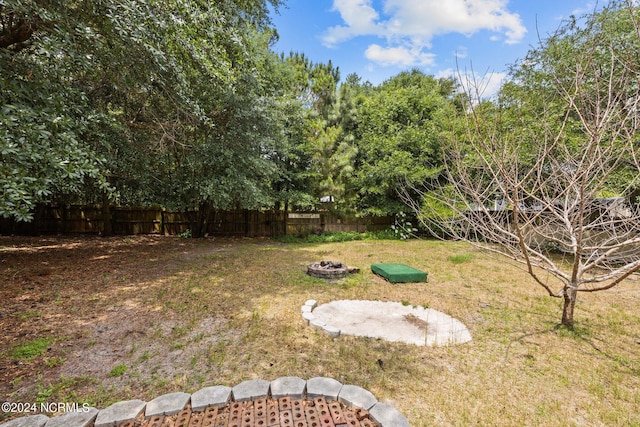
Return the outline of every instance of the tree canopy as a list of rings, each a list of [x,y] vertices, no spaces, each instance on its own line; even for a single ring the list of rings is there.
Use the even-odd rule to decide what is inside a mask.
[[[134,205],[162,205],[177,209],[281,206],[315,209],[323,197],[336,201],[331,208],[356,213],[391,214],[401,210],[395,188],[401,179],[419,180],[437,171],[439,136],[454,81],[440,81],[416,71],[403,73],[376,88],[353,74],[340,83],[340,70],[330,63],[312,63],[303,53],[277,54],[270,48],[277,35],[269,20],[269,9],[281,6],[280,0],[206,2],[166,0],[142,3],[131,0],[52,2],[7,0],[0,5],[0,53],[2,108],[0,112],[0,172],[4,178],[0,206],[0,215],[28,221],[38,203],[115,203]]]
[[[271,29],[266,1],[199,2],[195,1],[94,1],[48,2],[7,0],[0,5],[0,67],[3,71],[0,88],[3,104],[0,114],[0,173],[4,179],[0,207],[0,215],[29,220],[34,204],[80,194],[90,189],[108,193],[110,198],[120,196],[123,203],[186,203],[189,198],[224,204],[232,202],[221,192],[254,196],[261,176],[257,175],[248,182],[248,176],[263,168],[260,159],[267,143],[262,137],[269,131],[269,115],[275,114],[275,103],[267,100],[277,88],[268,78]],[[214,174],[219,183],[197,184],[187,179],[214,170],[225,171],[227,178]],[[175,186],[183,190],[176,198],[165,177],[185,180]],[[203,158],[203,149],[217,168],[194,164]],[[270,5],[277,8],[280,0],[269,0]]]
[[[395,214],[406,209],[399,197],[399,189],[406,183],[413,185],[423,184],[439,176],[442,164],[441,145],[454,110],[452,99],[455,87],[454,81],[449,79],[436,79],[417,70],[403,72],[371,90],[370,94],[361,98],[359,111],[357,135],[359,153],[357,178],[358,205],[361,210],[378,215]]]

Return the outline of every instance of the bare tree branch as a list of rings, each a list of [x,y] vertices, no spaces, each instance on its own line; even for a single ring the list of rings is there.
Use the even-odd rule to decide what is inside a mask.
[[[562,323],[571,326],[577,292],[594,292],[612,288],[640,269],[640,209],[630,203],[629,195],[639,186],[640,168],[638,145],[640,87],[640,64],[636,54],[627,51],[629,33],[625,32],[620,40],[612,30],[620,22],[631,20],[634,28],[632,45],[640,48],[640,29],[637,18],[638,8],[629,1],[625,7],[621,2],[590,17],[584,30],[571,27],[546,41],[523,65],[520,82],[514,82],[516,96],[507,103],[481,100],[482,80],[471,78],[461,82],[469,105],[462,118],[465,130],[449,141],[444,170],[448,179],[417,189],[407,183],[400,196],[433,235],[467,241],[491,253],[503,256],[522,266],[548,294],[565,298]],[[411,199],[414,194],[420,194],[420,200]]]

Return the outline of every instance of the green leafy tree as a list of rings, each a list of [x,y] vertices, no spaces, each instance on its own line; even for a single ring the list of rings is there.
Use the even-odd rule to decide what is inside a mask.
[[[399,190],[408,186],[419,185],[439,176],[442,164],[441,147],[444,133],[448,126],[453,108],[451,100],[455,86],[452,80],[434,78],[416,70],[401,73],[373,89],[362,99],[358,108],[359,112],[357,136],[358,155],[357,168],[358,207],[360,211],[376,215],[394,214],[403,211],[405,207],[400,198]]]
[[[358,149],[355,141],[359,120],[359,114],[357,106],[360,89],[360,80],[357,75],[352,74],[338,87],[334,85],[333,92],[326,101],[321,103],[321,109],[315,124],[310,133],[314,148],[314,165],[318,178],[316,189],[317,196],[327,198],[332,201],[331,209],[340,214],[353,213],[355,192],[353,184],[356,172],[355,165]],[[331,73],[324,73],[330,75],[338,76]]]
[[[348,205],[349,181],[353,174],[354,159],[357,151],[353,141],[353,109],[348,107],[349,92],[342,86],[338,90],[339,72],[330,61],[326,64],[310,62],[304,54],[292,53],[287,57],[282,56],[283,61],[288,65],[290,75],[288,88],[301,107],[302,122],[289,122],[287,132],[292,137],[287,152],[287,177],[291,187],[296,189],[296,206],[317,207],[322,197],[336,201],[331,207],[336,210],[345,209]]]
[[[37,202],[51,199],[56,194],[80,191],[86,181],[91,180],[104,189],[108,188],[105,173],[106,167],[104,157],[95,152],[87,141],[91,134],[91,122],[95,113],[82,90],[72,84],[70,77],[89,70],[91,62],[87,55],[72,47],[72,43],[86,43],[96,35],[80,25],[62,29],[54,23],[62,21],[75,11],[66,14],[59,10],[50,10],[32,2],[19,2],[7,1],[0,4],[0,98],[2,102],[0,109],[0,174],[3,183],[0,195],[0,215],[28,221]],[[73,16],[74,24],[79,21]]]
[[[263,67],[274,34],[269,31],[267,1],[246,1],[204,2],[182,1],[139,2],[123,0],[51,2],[5,0],[0,6],[0,66],[3,71],[0,83],[3,105],[0,115],[0,171],[4,178],[0,214],[28,220],[35,204],[76,195],[91,199],[91,188],[106,202],[118,192],[123,203],[169,203],[189,208],[201,203],[224,206],[241,198],[253,204],[265,172],[250,177],[253,172],[267,170],[261,160],[269,142],[265,139],[276,107],[271,101],[272,91]],[[206,172],[210,172],[219,181],[206,181]],[[276,9],[280,1],[270,1]],[[207,161],[216,167],[203,166]]]
[[[280,54],[280,66],[271,75],[278,76],[282,93],[279,96],[280,116],[278,137],[275,141],[276,147],[269,157],[275,163],[276,171],[272,178],[272,188],[277,208],[314,209],[317,205],[317,198],[314,190],[317,180],[317,176],[313,169],[313,147],[307,132],[318,113],[314,108],[319,96],[312,89],[313,84],[312,75],[314,64],[303,54],[292,52],[287,56]]]

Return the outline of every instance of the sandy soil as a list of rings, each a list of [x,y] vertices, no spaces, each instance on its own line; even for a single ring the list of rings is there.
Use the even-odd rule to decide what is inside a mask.
[[[169,336],[177,325],[169,312],[149,304],[157,304],[146,288],[179,270],[180,264],[198,256],[199,252],[216,250],[211,243],[199,245],[182,239],[157,236],[145,236],[104,238],[89,236],[55,237],[0,237],[0,378],[0,400],[20,401],[21,397],[37,394],[44,400],[51,391],[46,385],[59,383],[61,378],[74,378],[74,389],[81,390],[84,377],[87,388],[96,388],[96,378],[100,378],[101,387],[117,386],[119,379],[108,374],[124,355],[142,360],[146,355],[155,354],[154,372],[140,372],[141,377],[152,375],[174,379],[177,369],[188,369],[191,356],[189,348],[177,348],[163,351],[153,348],[158,336]],[[35,358],[15,357],[15,349],[38,338],[51,339],[45,354]],[[224,326],[224,320],[212,317],[189,329],[189,334],[202,334],[202,340],[217,339],[211,332]],[[167,361],[158,361],[158,354]]]

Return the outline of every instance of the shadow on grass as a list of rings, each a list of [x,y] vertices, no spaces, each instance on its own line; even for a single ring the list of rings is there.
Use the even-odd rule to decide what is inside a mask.
[[[554,324],[554,325],[535,331],[529,333],[525,333],[515,338],[510,341],[505,352],[504,363],[509,360],[512,344],[520,342],[528,338],[553,334],[559,337],[564,338],[571,339],[585,344],[591,348],[598,354],[625,369],[626,373],[634,375],[640,374],[640,368],[625,357],[614,353],[609,350],[603,349],[602,346],[597,345],[597,341],[603,341],[593,336],[593,330],[588,325],[580,324],[575,324],[571,326],[560,324]]]

